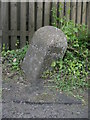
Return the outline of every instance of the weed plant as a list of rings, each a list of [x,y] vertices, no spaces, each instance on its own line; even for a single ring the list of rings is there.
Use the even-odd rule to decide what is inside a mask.
[[[2,55],[3,61],[2,59],[3,63],[5,62],[9,62],[7,63],[11,65],[11,69],[14,70],[20,70],[20,66],[24,58],[28,48],[28,45],[24,46],[22,49],[10,50],[5,51],[5,45],[3,45]]]
[[[67,21],[65,15],[63,18],[57,17],[55,9],[53,7],[52,11],[53,15],[54,23],[52,23],[52,25],[62,30],[66,36],[68,44],[68,47],[65,55],[63,59],[61,60],[53,61],[52,65],[51,63],[51,67],[52,69],[50,71],[48,70],[44,72],[43,77],[44,78],[53,78],[55,81],[57,89],[61,90],[62,91],[66,91],[70,92],[75,91],[77,92],[78,90],[81,91],[82,91],[86,90],[89,86],[88,82],[89,78],[88,76],[90,68],[89,67],[89,37],[90,39],[89,35],[90,35],[86,25],[76,24],[71,20],[69,21]],[[62,11],[62,4],[60,4],[59,9],[60,15]],[[66,14],[70,14],[70,10],[66,11],[69,12]]]

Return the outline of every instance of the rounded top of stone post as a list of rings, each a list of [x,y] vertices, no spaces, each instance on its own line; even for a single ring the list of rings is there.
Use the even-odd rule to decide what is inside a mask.
[[[37,30],[33,36],[32,40],[25,57],[23,63],[22,68],[24,71],[27,77],[30,81],[32,81],[31,83],[36,85],[40,83],[40,81],[37,81],[37,80],[44,70],[47,70],[51,65],[52,61],[57,60],[60,58],[64,58],[63,57],[67,48],[67,41],[65,36],[63,32],[59,29],[55,27],[51,26],[46,26],[44,27],[43,27]]]
[[[56,44],[57,47],[61,46],[61,44],[65,44],[64,45],[66,44],[67,47],[67,41],[66,37],[63,32],[59,29],[55,27],[51,26],[45,26],[40,28],[35,32],[35,33],[33,37],[31,43],[32,41],[32,44],[36,46],[36,45],[41,46],[45,45],[44,44],[48,46],[48,45],[51,46],[54,44]]]

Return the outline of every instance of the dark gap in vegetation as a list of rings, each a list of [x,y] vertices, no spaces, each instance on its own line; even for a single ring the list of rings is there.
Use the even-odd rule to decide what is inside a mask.
[[[8,28],[10,31],[11,27],[11,13],[10,10],[11,12],[10,2],[8,2]]]
[[[59,19],[59,13],[60,15],[59,8],[59,1],[57,4],[57,16]],[[57,26],[59,23],[59,21],[57,21]]]
[[[78,10],[77,9],[78,9],[77,5],[78,7],[78,2],[76,2],[76,22],[77,24],[77,14]]]
[[[20,47],[21,42],[20,37],[21,36],[17,36],[17,44],[16,42],[17,45],[16,46],[18,50]]]
[[[77,7],[76,5],[75,17],[75,24],[77,20]],[[76,3],[77,5],[77,2]]]
[[[87,12],[86,10],[85,17],[85,23],[86,25],[87,17],[86,19],[87,13]],[[87,3],[86,6],[87,8]]]
[[[30,30],[29,29],[29,2],[27,2],[26,5],[26,31]]]
[[[50,3],[50,7],[49,12],[51,16],[51,1]],[[49,17],[49,26],[50,24],[50,15]]]
[[[83,13],[83,2],[81,2],[81,19],[80,23],[82,24],[82,23],[83,15],[82,17]]]
[[[21,29],[21,15],[20,17],[20,31]],[[20,6],[19,10],[20,8],[20,16],[21,14],[21,3]]]
[[[64,17],[66,14],[66,2],[64,2]]]
[[[43,6],[42,15],[42,26],[44,26],[44,17],[45,19],[44,12],[45,6],[45,2],[43,2]]]
[[[70,10],[70,21],[71,19],[71,8]],[[70,3],[70,9],[71,7],[71,1]]]
[[[11,50],[11,36],[9,36],[9,50]]]
[[[82,24],[82,14],[83,4],[82,3],[84,2],[81,2],[81,11],[80,20],[80,24]]]
[[[52,3],[51,1],[50,8],[50,25],[52,25]]]
[[[37,29],[37,2],[35,2],[34,6],[35,4],[35,14],[34,12],[35,20],[35,32]]]
[[[88,2],[86,2],[86,24],[87,26],[87,22],[88,12]]]
[[[61,3],[57,2],[57,17],[59,17],[59,4]]]
[[[30,19],[30,15],[28,15],[28,31],[30,31],[30,24],[29,26],[30,22],[29,24]],[[30,3],[28,3],[28,14],[30,14],[30,9],[29,11],[30,7]],[[33,2],[33,4],[34,4],[34,3]]]
[[[17,2],[17,30],[20,30],[20,2]]]
[[[26,36],[26,45],[29,44],[29,36]]]
[[[87,47],[90,51],[90,32],[89,30],[88,37],[88,41],[87,39],[88,45],[87,43]],[[89,57],[90,57],[90,56],[89,55]]]

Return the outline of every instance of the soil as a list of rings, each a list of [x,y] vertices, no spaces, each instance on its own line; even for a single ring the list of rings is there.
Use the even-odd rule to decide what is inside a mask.
[[[88,118],[88,92],[85,91],[84,94],[82,93],[83,98],[86,104],[82,104],[84,103],[80,100],[74,97],[62,92],[56,90],[55,86],[54,82],[50,82],[50,80],[42,80],[41,78],[41,83],[37,84],[39,85],[34,86],[27,80],[23,72],[21,71],[11,70],[11,66],[9,63],[5,62],[2,65],[2,118]]]

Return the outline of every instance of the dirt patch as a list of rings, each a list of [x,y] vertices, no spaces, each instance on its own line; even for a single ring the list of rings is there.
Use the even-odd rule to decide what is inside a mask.
[[[5,64],[2,64],[3,69],[2,74],[3,81],[2,88],[3,88],[2,95],[3,104],[2,107],[2,114],[3,118],[35,118],[39,117],[52,118],[74,118],[72,117],[81,118],[86,118],[88,115],[88,109],[87,105],[83,106],[82,105],[81,101],[79,101],[73,97],[71,96],[69,96],[56,90],[55,86],[54,86],[55,84],[50,82],[50,80],[42,80],[40,81],[44,81],[39,84],[39,87],[33,87],[30,83],[25,77],[25,76],[22,71],[19,71],[11,70],[11,66],[6,62],[3,63]],[[87,96],[87,92],[85,95],[84,93],[84,98],[88,97]],[[42,86],[44,85],[45,87]]]
[[[32,86],[32,85],[29,80],[27,80],[22,70],[16,71],[17,70],[13,70],[12,71],[11,66],[8,62],[9,61],[4,61],[3,65],[2,63],[2,69],[3,67],[2,71],[3,85],[2,84],[3,88],[3,99],[4,101],[8,101],[9,99],[9,101],[13,99],[13,100],[16,99],[16,101],[21,101],[38,102],[46,102],[67,103],[74,103],[79,102],[79,104],[81,100],[74,98],[77,96],[72,97],[72,96],[66,93],[61,93],[59,90],[58,92],[54,82],[50,80],[42,80],[42,79],[38,81],[42,81],[36,86]],[[84,102],[87,103],[88,103],[88,94],[89,93],[85,92],[81,94]],[[8,95],[8,96],[6,95],[7,93]]]

